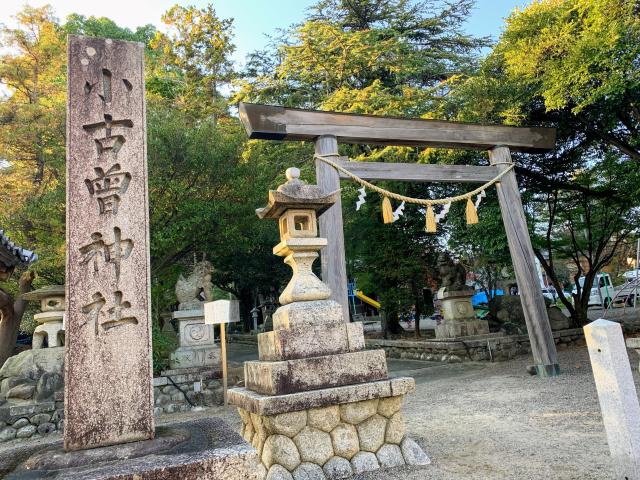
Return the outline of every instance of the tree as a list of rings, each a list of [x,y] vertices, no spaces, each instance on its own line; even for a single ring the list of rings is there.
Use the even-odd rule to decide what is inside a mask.
[[[314,5],[305,21],[286,32],[270,52],[258,52],[251,56],[234,99],[347,112],[411,117],[430,116],[447,94],[447,84],[458,75],[472,73],[476,67],[477,53],[489,42],[462,33],[462,27],[474,2],[466,0],[443,3],[431,1],[409,2],[405,0],[321,0]],[[417,208],[408,206],[404,218],[392,226],[383,225],[377,209],[368,207],[355,214],[349,209],[344,211],[349,275],[357,278],[361,287],[377,293],[385,304],[390,332],[399,332],[398,312],[415,305],[418,310],[429,308],[421,295],[428,282],[427,273],[431,267],[438,241],[424,233],[424,213]],[[428,162],[426,153],[415,148],[392,148],[378,149],[367,146],[343,147],[340,151],[357,160],[370,160]],[[434,193],[430,186],[405,184],[393,186],[401,193],[411,192],[412,196],[427,197]]]
[[[232,39],[233,19],[220,19],[211,5],[201,9],[176,5],[163,15],[162,20],[170,29],[170,35],[158,31],[151,45],[161,58],[155,68],[155,76],[163,81],[165,90],[172,84],[171,95],[179,109],[192,112],[195,118],[228,116],[226,99],[220,88],[229,83],[235,74],[230,57],[235,49]]]
[[[637,206],[637,192],[630,186],[638,184],[638,130],[640,118],[634,100],[639,94],[640,23],[636,2],[627,0],[569,0],[561,2],[549,1],[536,2],[510,16],[500,40],[482,64],[478,74],[456,80],[441,113],[454,120],[552,126],[558,128],[557,148],[546,155],[513,154],[527,212],[536,214],[531,220],[536,254],[578,326],[586,321],[586,308],[591,285],[588,278],[573,305],[564,296],[555,266],[567,260],[574,262],[579,273],[592,279],[611,259],[617,247],[633,227],[634,210]]]
[[[22,298],[22,294],[26,293],[31,290],[31,285],[35,277],[34,271],[26,271],[21,276],[18,282],[18,288],[14,298],[10,293],[2,288],[0,288],[0,367],[13,354],[21,320],[28,302]]]

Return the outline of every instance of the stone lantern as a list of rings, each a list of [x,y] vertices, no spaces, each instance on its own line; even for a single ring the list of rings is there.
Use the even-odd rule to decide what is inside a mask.
[[[287,182],[269,193],[268,205],[255,211],[259,217],[278,220],[281,241],[272,250],[292,268],[292,277],[279,297],[281,305],[273,315],[273,331],[258,334],[259,360],[244,362],[245,387],[228,390],[228,402],[238,407],[243,422],[242,435],[257,450],[270,478],[345,478],[364,471],[389,466],[425,464],[430,461],[419,446],[405,435],[404,419],[400,410],[403,397],[414,389],[414,380],[410,378],[388,378],[385,350],[365,350],[362,322],[345,323],[342,306],[330,298],[331,290],[312,272],[312,264],[328,241],[318,237],[317,216],[332,206],[339,198],[339,191],[326,193],[318,185],[307,185],[299,179],[300,172],[296,167],[286,171]]]
[[[269,193],[269,206],[255,211],[260,218],[278,219],[281,242],[273,248],[274,254],[285,258],[284,262],[292,268],[293,276],[279,298],[281,304],[286,305],[296,302],[304,301],[327,300],[331,294],[330,289],[312,272],[312,264],[319,256],[318,252],[328,244],[325,238],[318,238],[317,216],[334,204],[340,191],[326,194],[318,186],[306,184],[299,180],[300,171],[296,168],[289,168],[286,172],[288,182]]]
[[[34,315],[34,319],[40,324],[35,329],[33,336],[32,345],[33,349],[41,349],[45,338],[46,338],[48,347],[58,347],[64,345],[64,325],[63,321],[65,308],[65,288],[61,285],[51,285],[26,293],[22,295],[23,299],[30,301],[40,301],[41,307],[41,312]]]

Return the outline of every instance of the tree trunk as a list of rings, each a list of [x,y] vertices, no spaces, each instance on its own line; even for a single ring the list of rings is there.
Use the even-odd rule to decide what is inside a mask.
[[[35,276],[34,272],[28,271],[22,274],[19,280],[19,292],[15,300],[4,290],[0,289],[0,367],[4,364],[7,359],[12,356],[16,342],[20,324],[27,302],[22,299],[22,294],[31,290],[31,285]]]
[[[420,338],[421,334],[420,333],[420,317],[422,314],[422,298],[418,297],[414,298],[415,304],[415,316],[414,320],[415,326],[415,336],[416,338]]]

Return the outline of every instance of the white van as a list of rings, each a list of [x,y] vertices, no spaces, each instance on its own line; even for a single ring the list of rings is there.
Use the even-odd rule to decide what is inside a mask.
[[[601,273],[596,276],[593,283],[589,297],[588,306],[596,306],[604,308],[607,308],[611,302],[615,294],[613,284],[612,284],[610,275],[606,273]],[[585,277],[580,277],[579,281],[580,287],[584,286]],[[574,286],[572,293],[577,294],[577,288]]]

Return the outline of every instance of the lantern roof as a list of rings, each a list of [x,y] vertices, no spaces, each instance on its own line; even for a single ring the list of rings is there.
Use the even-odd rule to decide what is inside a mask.
[[[50,297],[65,296],[65,289],[64,285],[49,285],[23,294],[22,295],[22,299],[30,301],[35,301]]]
[[[300,169],[291,167],[286,172],[286,176],[288,181],[281,185],[275,190],[269,190],[268,205],[262,208],[256,209],[256,213],[260,219],[269,218],[279,219],[286,210],[295,209],[299,209],[314,210],[318,215],[322,213],[332,206],[339,199],[340,189],[327,194],[317,185],[310,185],[300,179]]]

